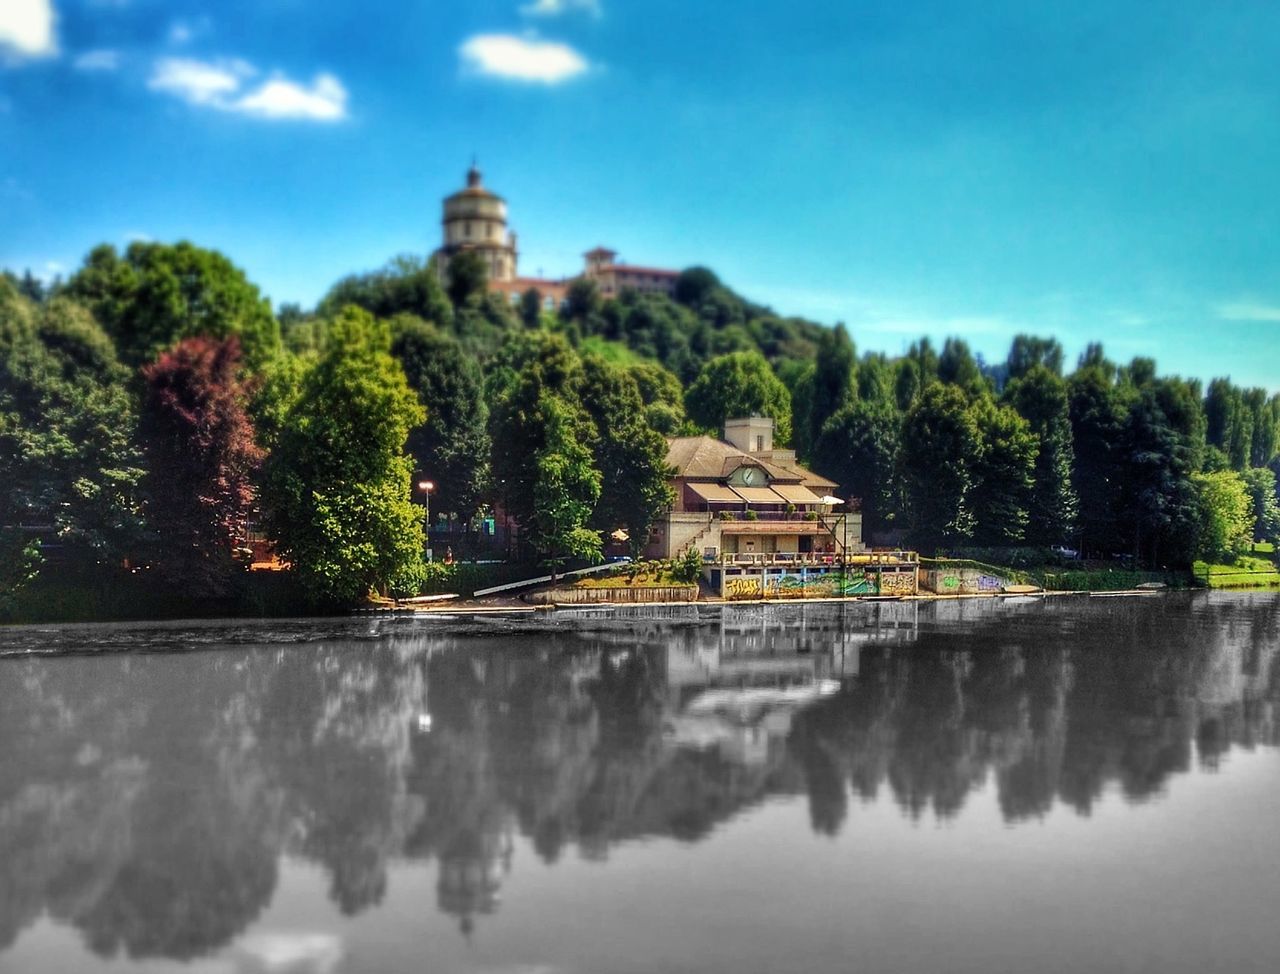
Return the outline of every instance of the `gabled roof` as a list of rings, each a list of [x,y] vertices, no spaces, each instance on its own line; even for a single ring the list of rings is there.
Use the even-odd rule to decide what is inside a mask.
[[[764,469],[773,481],[797,484],[826,491],[837,487],[835,483],[812,472],[793,461],[780,462],[765,454],[749,454],[728,443],[709,436],[702,436],[673,438],[668,440],[667,464],[676,470],[675,476],[686,479],[722,481],[743,465],[758,466]]]

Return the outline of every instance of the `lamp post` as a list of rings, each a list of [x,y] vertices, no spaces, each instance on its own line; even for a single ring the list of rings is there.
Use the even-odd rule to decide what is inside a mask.
[[[425,510],[425,532],[427,560],[432,561],[432,552],[430,540],[430,529],[431,525],[430,514],[430,493],[435,487],[434,482],[427,480],[422,480],[417,483],[418,489],[423,493]]]

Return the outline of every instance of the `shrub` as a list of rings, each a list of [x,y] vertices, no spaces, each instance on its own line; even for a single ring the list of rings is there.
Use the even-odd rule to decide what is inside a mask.
[[[701,556],[695,547],[690,547],[680,558],[673,563],[670,572],[671,577],[681,582],[688,584],[696,583],[702,574],[703,561]]]
[[[746,520],[753,521],[758,520],[758,513],[754,510],[748,509],[744,516]]]

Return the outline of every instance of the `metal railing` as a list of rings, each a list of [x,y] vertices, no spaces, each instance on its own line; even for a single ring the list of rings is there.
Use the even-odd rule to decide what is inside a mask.
[[[794,512],[754,510],[746,511],[723,511],[713,512],[712,517],[718,521],[729,522],[806,522],[819,524],[821,515],[817,512],[794,511]]]
[[[918,554],[912,551],[899,550],[886,552],[852,551],[844,558],[837,552],[753,552],[725,553],[703,559],[708,563],[728,567],[761,566],[804,566],[827,567],[843,565],[866,567],[885,567],[914,566],[918,564]]]

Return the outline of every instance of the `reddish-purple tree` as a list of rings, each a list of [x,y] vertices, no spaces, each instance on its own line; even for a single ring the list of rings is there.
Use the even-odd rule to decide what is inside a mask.
[[[183,340],[141,370],[145,388],[140,428],[148,469],[145,481],[147,521],[157,542],[153,562],[162,575],[198,595],[221,596],[230,592],[238,570],[235,549],[245,543],[248,519],[254,502],[253,475],[264,458],[245,407],[248,391],[239,377],[240,345],[235,336],[224,340],[196,337]]]

